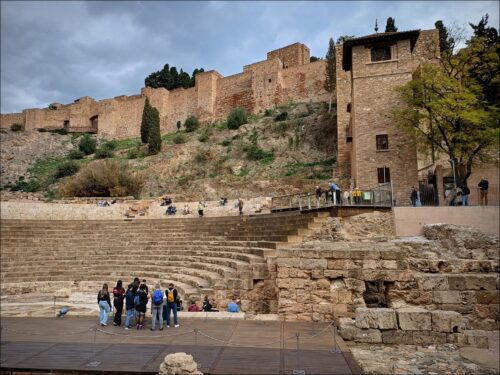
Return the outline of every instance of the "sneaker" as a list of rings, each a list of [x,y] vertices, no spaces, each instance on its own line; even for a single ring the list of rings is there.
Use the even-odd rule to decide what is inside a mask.
[[[163,327],[161,327],[160,330],[161,332],[163,329]]]
[[[130,327],[125,327],[125,330],[130,330]]]
[[[155,331],[155,329],[154,328],[150,328],[151,331]]]
[[[107,326],[107,324],[105,323],[101,323],[101,326]]]
[[[168,326],[167,324],[166,328],[170,328],[169,324]]]
[[[114,326],[118,326],[118,325],[115,321],[113,324]]]
[[[179,324],[177,324],[176,323],[175,328],[178,328],[179,326]]]

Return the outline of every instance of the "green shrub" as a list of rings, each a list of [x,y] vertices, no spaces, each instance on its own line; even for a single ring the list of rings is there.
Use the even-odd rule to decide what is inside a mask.
[[[23,129],[23,125],[18,123],[14,123],[10,126],[10,130],[14,131],[15,132],[22,131]]]
[[[226,139],[222,141],[221,144],[222,146],[226,147],[230,145],[231,145],[232,140],[230,139]]]
[[[205,128],[201,133],[198,138],[198,141],[203,142],[207,142],[209,139],[211,134],[211,130],[210,132],[209,128]]]
[[[34,192],[38,191],[40,189],[41,185],[39,181],[35,179],[31,179],[28,181],[24,181],[24,176],[20,176],[14,185],[15,186],[12,186],[10,190],[13,191]]]
[[[185,135],[181,133],[177,133],[172,139],[172,142],[175,144],[182,144],[187,142]]]
[[[289,128],[289,123],[285,121],[281,121],[283,122],[277,122],[279,123],[275,124],[273,128],[274,132],[275,132],[281,136],[282,136],[286,133]]]
[[[72,150],[68,155],[69,159],[73,159],[74,160],[79,159],[83,159],[85,155],[85,153],[83,151],[79,150]]]
[[[116,149],[118,144],[117,141],[113,140],[109,141],[106,141],[103,145],[102,143],[101,148],[109,150],[114,150]]]
[[[259,161],[260,165],[261,165],[265,166],[273,163],[275,159],[275,155],[272,153],[270,153],[270,154]]]
[[[109,158],[114,156],[114,152],[111,150],[103,147],[96,150],[94,156],[95,159],[104,159]]]
[[[127,156],[128,159],[135,159],[139,157],[140,155],[140,150],[137,148],[133,148],[128,151]]]
[[[288,117],[288,112],[285,111],[280,113],[275,117],[275,119],[273,120],[278,121],[283,121],[287,119]]]
[[[270,117],[274,116],[275,112],[273,109],[266,109],[264,113],[264,114],[266,117]]]
[[[74,161],[66,161],[58,166],[55,172],[55,176],[56,178],[60,178],[73,175],[78,171],[80,167],[79,163],[78,163]]]
[[[195,156],[195,158],[194,158],[197,163],[203,163],[207,161],[207,155],[205,150],[200,150]]]
[[[88,134],[86,134],[80,139],[79,146],[79,150],[85,153],[85,155],[89,155],[95,152],[96,148],[97,141]]]
[[[38,128],[37,131],[42,132],[47,132],[47,129],[43,128]]]
[[[69,133],[68,129],[64,128],[60,128],[52,130],[49,132],[58,134],[63,135],[67,135]]]
[[[254,161],[260,160],[265,158],[274,157],[274,154],[271,152],[267,152],[265,151],[255,144],[251,144],[250,146],[246,146],[244,149],[245,152],[248,160],[256,160]]]
[[[195,116],[189,116],[185,121],[184,125],[186,132],[192,132],[198,128],[200,124],[198,118]]]
[[[161,146],[162,142],[160,130],[160,118],[159,111],[154,107],[152,107],[151,112],[151,116],[149,133],[148,144],[148,152],[150,155],[154,155],[161,151]]]
[[[138,199],[144,185],[144,177],[143,172],[132,171],[126,162],[122,162],[115,160],[101,160],[85,166],[75,175],[61,184],[59,188],[59,195],[67,197],[94,197],[127,196],[132,195]]]
[[[230,129],[238,129],[241,125],[246,124],[248,120],[247,118],[247,114],[245,109],[240,107],[235,107],[237,108],[232,109],[227,119],[227,127]]]

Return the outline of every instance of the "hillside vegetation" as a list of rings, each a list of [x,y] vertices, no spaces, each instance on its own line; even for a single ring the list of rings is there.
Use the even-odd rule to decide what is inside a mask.
[[[136,197],[148,198],[167,194],[179,200],[217,199],[221,196],[246,198],[266,195],[287,194],[303,191],[312,191],[317,184],[325,184],[330,179],[335,162],[336,128],[335,109],[329,114],[324,103],[292,103],[248,117],[247,123],[236,129],[228,129],[226,121],[201,126],[193,131],[180,130],[162,135],[162,151],[156,155],[148,156],[147,145],[141,145],[140,139],[114,140],[98,139],[96,152],[85,156],[77,153],[82,134],[69,134],[43,133],[35,131],[19,132],[5,131],[2,135],[2,159],[9,158],[8,164],[2,166],[0,184],[5,195],[15,194],[10,191],[36,191],[38,195],[53,199],[69,192],[67,185],[76,185],[74,180],[90,169],[97,169],[104,159],[113,159],[125,164],[127,170],[144,180],[142,191]],[[24,154],[14,146],[20,142],[31,146],[29,155]]]

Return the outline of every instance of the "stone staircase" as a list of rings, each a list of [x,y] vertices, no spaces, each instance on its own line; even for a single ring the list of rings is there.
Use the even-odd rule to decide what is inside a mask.
[[[274,283],[264,283],[275,278],[275,255],[276,249],[299,241],[329,216],[325,213],[284,213],[237,217],[185,218],[162,220],[89,220],[85,221],[31,220],[2,220],[0,225],[2,256],[0,275],[2,302],[17,299],[19,295],[29,293],[35,295],[86,293],[94,299],[102,284],[107,283],[111,289],[119,278],[127,285],[136,276],[146,280],[151,287],[159,280],[164,288],[172,281],[185,302],[189,299],[200,300],[206,293],[223,308],[230,298],[240,299],[244,310],[258,313],[260,293],[255,293],[254,289],[275,289]],[[275,290],[266,290],[265,295],[275,295]]]

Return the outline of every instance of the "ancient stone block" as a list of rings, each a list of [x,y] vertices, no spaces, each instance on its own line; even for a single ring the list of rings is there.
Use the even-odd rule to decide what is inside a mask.
[[[417,280],[419,289],[426,290],[440,291],[449,289],[448,283],[448,279],[445,275],[433,274],[421,274]]]
[[[474,311],[479,318],[483,319],[487,319],[500,320],[499,305],[497,304],[484,305],[480,304],[476,304],[474,307]]]
[[[410,308],[402,308],[397,310],[397,314],[398,322],[400,329],[406,331],[430,331],[432,328],[432,324],[430,311],[420,308],[416,308],[412,307]]]
[[[412,345],[413,343],[413,336],[410,332],[406,331],[398,330],[384,330],[381,332],[382,336],[382,342],[385,344],[397,344]]]
[[[357,327],[352,319],[346,318],[339,318],[339,333],[345,340],[352,341],[367,343],[381,343],[382,339],[381,332],[376,329],[361,329]]]
[[[458,291],[434,291],[433,294],[433,301],[434,303],[443,304],[456,304],[461,303],[461,299],[460,292]]]
[[[277,261],[277,266],[280,267],[300,267],[300,259],[294,258],[286,258],[282,257],[284,258],[278,258]]]
[[[394,270],[399,268],[398,266],[398,262],[395,260],[384,260],[380,261],[380,267],[383,269],[389,269]]]
[[[302,259],[300,263],[300,267],[307,270],[312,270],[317,269],[315,270],[322,269],[326,269],[327,267],[327,260],[325,259]]]
[[[345,278],[344,280],[346,288],[351,290],[361,292],[365,291],[366,287],[365,286],[365,282],[362,280],[355,279],[351,278]]]
[[[356,311],[356,323],[355,323],[358,328],[367,328],[390,329],[398,329],[396,314],[394,310],[389,308],[357,308]]]
[[[445,333],[429,331],[412,331],[413,341],[414,345],[420,345],[439,344],[443,344],[447,342],[447,334]]]
[[[476,299],[477,303],[482,304],[499,304],[500,302],[500,293],[497,291],[477,291],[476,294]]]
[[[458,345],[465,346],[473,346],[479,348],[489,348],[489,334],[487,331],[473,330],[466,330],[463,335],[458,335]]]
[[[456,333],[464,331],[465,326],[465,322],[463,316],[459,313],[451,311],[441,311],[437,310],[435,311],[431,311],[432,330],[436,332],[452,333]]]
[[[448,280],[449,288],[452,290],[465,290],[466,288],[466,277],[462,275],[450,275],[448,276]]]
[[[494,274],[486,274],[482,275],[465,275],[465,289],[472,290],[497,290],[497,280],[498,276]]]
[[[342,270],[356,269],[360,268],[362,268],[353,261],[354,260],[348,259],[335,259],[333,260],[328,260],[327,263],[327,269]]]

